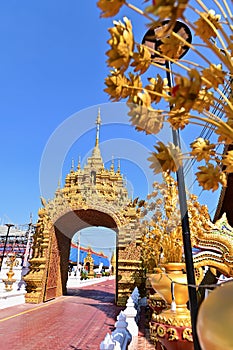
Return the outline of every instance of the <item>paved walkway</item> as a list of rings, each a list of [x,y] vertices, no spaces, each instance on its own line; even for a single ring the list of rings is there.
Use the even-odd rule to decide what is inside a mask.
[[[68,295],[46,303],[37,305],[27,304],[11,307],[1,310],[0,315],[0,349],[7,350],[47,350],[51,349],[56,350],[98,350],[101,342],[104,338],[107,332],[111,332],[114,328],[116,317],[119,313],[121,308],[114,305],[114,280],[109,280],[79,289],[69,289]],[[140,335],[140,340],[138,350],[151,349],[155,349],[147,346],[147,342],[144,336],[144,330],[141,326]]]

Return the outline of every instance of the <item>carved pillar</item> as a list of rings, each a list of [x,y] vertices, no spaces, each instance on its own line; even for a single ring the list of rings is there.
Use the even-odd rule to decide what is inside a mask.
[[[27,285],[26,288],[27,292],[25,296],[25,301],[29,303],[39,303],[43,302],[43,298],[44,294],[49,258],[49,246],[51,243],[51,237],[49,237],[49,220],[45,209],[40,209],[38,213],[39,217],[34,237],[33,250],[33,257],[30,261],[30,269],[28,273],[24,278]]]
[[[125,247],[119,247],[118,254],[118,265],[117,282],[118,286],[117,305],[121,306],[125,306],[128,298],[136,286],[140,289],[140,286],[142,282],[142,269],[140,257],[140,248],[136,244],[136,240]]]

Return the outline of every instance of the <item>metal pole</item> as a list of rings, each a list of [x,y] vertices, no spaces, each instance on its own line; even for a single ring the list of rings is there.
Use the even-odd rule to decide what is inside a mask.
[[[4,258],[6,247],[7,243],[10,230],[10,228],[14,226],[13,224],[5,224],[8,228],[7,230],[6,239],[5,239],[3,251],[1,263],[1,267],[0,271],[1,271]]]
[[[190,285],[194,286],[196,284],[194,270],[192,250],[188,213],[185,185],[183,169],[181,165],[176,173],[177,179],[180,208],[182,227],[182,231],[184,251],[186,269],[188,286],[190,314],[191,318],[193,338],[194,348],[196,350],[201,350],[196,330],[197,315],[198,311],[198,307],[196,289]],[[180,140],[179,131],[172,129],[173,143],[181,149],[181,144]],[[171,89],[172,85],[171,76],[170,62],[166,61],[165,63],[167,70],[167,76],[168,84]],[[170,110],[172,107],[170,105]]]
[[[31,221],[28,225],[29,226],[28,230],[28,234],[26,247],[24,255],[23,266],[23,267],[27,267],[27,264],[29,259],[31,244],[31,238],[33,234],[32,226],[33,226]]]
[[[77,271],[79,277],[80,275],[79,261],[80,259],[80,232],[78,232],[78,247],[77,262]]]

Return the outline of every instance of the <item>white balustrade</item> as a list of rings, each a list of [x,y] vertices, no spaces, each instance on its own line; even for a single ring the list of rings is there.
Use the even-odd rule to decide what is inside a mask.
[[[113,350],[115,349],[115,345],[116,345],[111,334],[107,333],[104,340],[101,342],[100,346],[100,350]]]
[[[135,308],[134,302],[131,296],[127,299],[126,309],[123,311],[126,317],[126,321],[128,324],[127,328],[131,334],[132,336],[132,340],[128,348],[130,350],[132,350],[137,349],[138,339],[138,326],[136,322],[136,318],[138,313],[136,309]]]
[[[107,333],[104,340],[100,343],[100,350],[133,350],[137,349],[138,329],[137,320],[139,320],[140,314],[140,295],[137,287],[136,286],[130,297],[128,298],[125,310],[120,312],[120,313],[117,317],[117,321],[115,324],[115,330],[111,334]]]
[[[124,313],[121,311],[119,315],[117,317],[117,321],[115,324],[115,329],[112,333],[113,340],[115,341],[116,345],[116,349],[122,350],[126,350],[128,346],[132,339],[132,335],[130,333],[127,328],[128,324],[126,321],[126,317]]]
[[[134,302],[132,298],[133,297],[129,297],[126,305],[126,309],[123,311],[126,317],[126,321],[128,324],[127,328],[133,337],[134,336],[138,336],[138,326],[135,320],[137,313],[137,311],[134,306]]]
[[[134,303],[134,306],[137,311],[136,319],[136,323],[138,323],[140,315],[140,306],[141,308],[140,301],[140,294],[138,288],[139,287],[135,287],[131,295],[132,298]]]

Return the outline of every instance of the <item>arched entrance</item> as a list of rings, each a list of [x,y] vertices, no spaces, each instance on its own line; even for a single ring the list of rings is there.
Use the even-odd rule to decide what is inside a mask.
[[[116,255],[116,301],[118,305],[124,305],[129,295],[136,285],[140,284],[141,265],[140,252],[140,225],[139,220],[140,212],[135,203],[130,200],[121,173],[119,163],[116,172],[113,162],[109,170],[105,169],[99,147],[99,136],[100,114],[97,118],[96,142],[92,154],[83,170],[78,163],[76,171],[73,165],[65,180],[64,188],[58,188],[53,199],[49,201],[42,199],[43,208],[38,211],[38,219],[33,246],[33,256],[30,262],[30,271],[24,278],[27,284],[26,302],[38,303],[66,294],[66,284],[68,273],[68,265],[70,242],[75,232],[90,226],[103,226],[114,230],[117,234]]]
[[[117,232],[118,231],[116,223],[110,214],[93,209],[80,209],[78,210],[70,211],[61,216],[53,225],[52,243],[49,260],[48,269],[48,277],[45,284],[44,301],[48,300],[62,294],[66,294],[66,285],[68,273],[68,266],[70,247],[71,240],[75,232],[90,226],[103,226],[112,229]]]
[[[128,206],[117,213],[102,207],[98,202],[98,208],[76,209],[60,214],[57,220],[53,223],[44,208],[39,211],[39,216],[33,249],[33,257],[30,261],[30,272],[25,278],[27,286],[26,302],[39,303],[66,294],[66,285],[68,273],[68,266],[70,246],[71,239],[75,232],[89,226],[104,226],[112,229],[117,233],[116,266],[116,301],[118,305],[124,304],[128,296],[135,286],[140,283],[138,273],[140,269],[140,253],[139,242],[136,237],[139,228],[138,217],[135,207]]]

